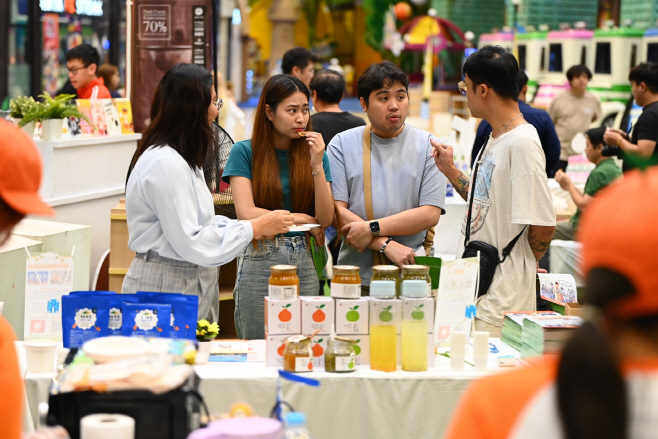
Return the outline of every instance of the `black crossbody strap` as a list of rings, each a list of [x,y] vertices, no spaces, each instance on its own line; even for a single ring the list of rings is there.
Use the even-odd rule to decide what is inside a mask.
[[[499,262],[501,263],[505,261],[506,257],[509,256],[513,248],[527,227],[527,224],[521,231],[504,249],[502,255],[502,257]]]
[[[464,247],[466,247],[470,239],[471,222],[472,208],[473,200],[475,192],[475,185],[477,178],[477,174],[479,167],[479,160],[476,159],[475,164],[471,178],[471,183],[470,196],[467,214],[467,219],[465,229],[465,234]],[[487,140],[481,149],[480,154],[476,157],[479,158],[483,154],[488,142],[488,138]]]

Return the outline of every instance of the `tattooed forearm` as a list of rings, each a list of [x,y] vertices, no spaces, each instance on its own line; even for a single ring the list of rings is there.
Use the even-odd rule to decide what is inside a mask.
[[[464,173],[460,171],[456,178],[450,178],[450,181],[454,188],[465,201],[469,201],[467,200],[470,184],[470,179]]]
[[[548,249],[550,245],[555,227],[551,226],[538,226],[530,225],[528,233],[528,242],[533,253],[538,262]]]

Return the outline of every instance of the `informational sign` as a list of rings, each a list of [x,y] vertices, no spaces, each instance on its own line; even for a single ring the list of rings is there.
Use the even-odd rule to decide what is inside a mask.
[[[103,16],[103,0],[39,0],[39,6],[42,12],[64,13],[91,16]]]
[[[131,96],[133,119],[135,132],[142,132],[150,122],[150,108],[155,89],[167,70],[179,63],[192,63],[211,70],[212,19],[211,21],[212,5],[211,0],[134,0],[133,17],[132,83]]]
[[[450,334],[454,331],[461,331],[470,334],[472,323],[475,313],[476,291],[479,272],[479,258],[468,258],[452,261],[442,261],[441,271],[437,298],[434,327],[435,343],[437,347],[447,347],[450,343]]]
[[[52,253],[44,253],[40,254],[31,254],[26,261],[25,312],[24,327],[24,340],[41,339],[62,340],[61,316],[61,297],[71,292],[73,281],[73,260],[71,256]]]
[[[140,5],[138,9],[138,20],[140,32],[139,37],[140,41],[155,40],[165,40],[169,41],[171,38],[171,5]]]
[[[206,20],[206,8],[203,6],[193,6],[192,11],[193,46],[193,58],[192,63],[204,67],[206,66],[206,41],[207,37],[205,24]]]

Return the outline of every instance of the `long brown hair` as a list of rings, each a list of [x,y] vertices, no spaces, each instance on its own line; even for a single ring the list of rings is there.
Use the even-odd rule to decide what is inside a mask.
[[[143,134],[142,140],[134,155],[130,165],[128,176],[143,153],[151,146],[160,147],[167,145],[177,151],[192,169],[203,166],[210,147],[215,141],[216,134],[209,123],[207,117],[209,107],[211,102],[213,81],[212,77],[208,71],[199,66],[181,63],[176,65],[167,71],[159,83],[154,94],[150,112],[151,121]]]
[[[271,142],[276,134],[273,124],[266,116],[266,105],[274,113],[282,101],[297,92],[302,92],[310,100],[310,93],[305,85],[297,78],[287,75],[280,74],[270,78],[265,85],[255,114],[254,127],[251,141],[253,158],[252,163],[252,183],[255,206],[271,210],[284,208],[282,187],[280,181],[279,166],[276,156],[275,149]],[[309,147],[304,137],[292,140],[288,154],[291,206],[293,212],[315,216],[315,208],[314,181],[310,169]],[[306,130],[312,130],[310,118]]]

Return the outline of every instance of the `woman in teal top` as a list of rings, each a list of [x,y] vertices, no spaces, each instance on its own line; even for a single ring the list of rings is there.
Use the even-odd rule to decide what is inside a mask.
[[[335,208],[330,188],[331,176],[324,143],[321,134],[310,131],[309,103],[310,92],[299,79],[286,75],[274,75],[265,85],[256,111],[252,139],[236,143],[231,152],[222,179],[230,184],[238,218],[242,220],[257,218],[273,210],[284,209],[293,213],[294,225],[317,224],[321,225],[310,230],[320,245],[324,245],[324,229],[334,221]],[[237,279],[234,291],[236,330],[241,339],[264,339],[264,298],[267,294],[271,265],[297,265],[300,282],[300,295],[318,295],[319,283],[307,237],[304,232],[289,232],[283,236],[271,237],[258,236],[255,242],[239,254]]]

